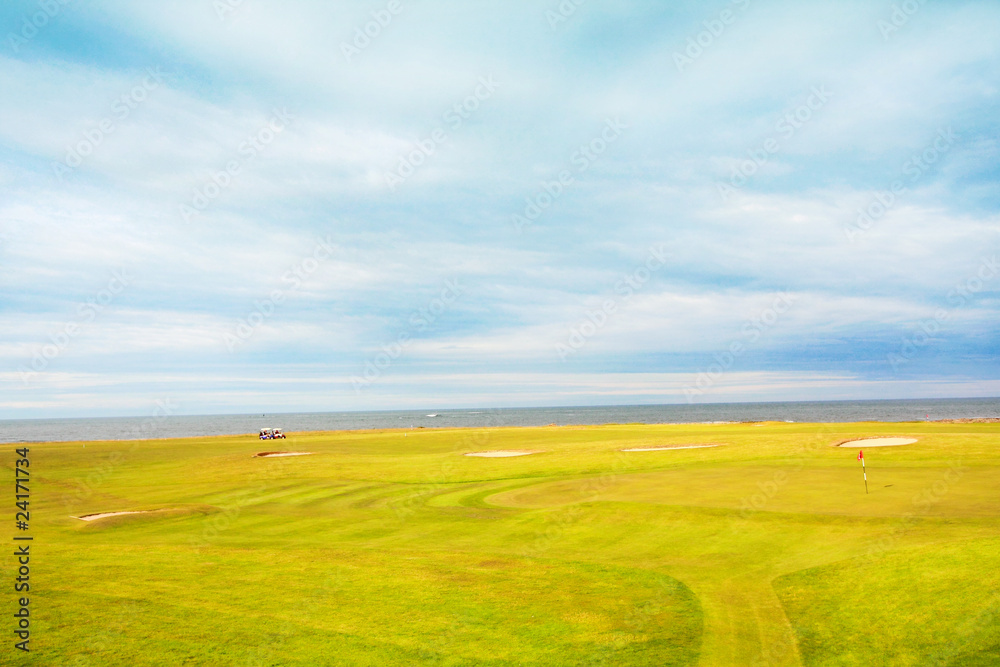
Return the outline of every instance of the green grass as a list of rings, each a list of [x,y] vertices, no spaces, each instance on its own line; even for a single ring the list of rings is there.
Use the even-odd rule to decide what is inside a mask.
[[[10,642],[0,650],[0,664],[82,665],[986,665],[1000,662],[1000,428],[990,424],[770,424],[568,427],[347,432],[295,434],[277,447],[248,436],[129,442],[32,444],[32,654],[15,655]],[[866,450],[870,493],[865,495],[855,446],[831,447],[837,441],[873,434],[919,437],[917,445]],[[85,522],[71,517],[95,512],[165,508],[172,511]],[[497,459],[464,457],[463,452],[492,449],[543,450],[529,457]],[[715,448],[623,453],[624,447],[718,443]],[[252,453],[273,448],[315,452],[312,456],[257,460]],[[12,619],[15,595],[0,597],[0,614]],[[4,581],[13,580],[12,557],[0,559]],[[13,479],[14,446],[8,446],[8,480]]]
[[[868,665],[1000,664],[1000,538],[987,538],[909,548],[883,554],[877,561],[867,556],[780,577],[775,586],[797,629],[800,649],[808,665],[853,665],[862,661]]]

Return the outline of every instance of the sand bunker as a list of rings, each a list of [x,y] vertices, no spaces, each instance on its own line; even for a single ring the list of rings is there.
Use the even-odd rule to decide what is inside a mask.
[[[537,451],[511,450],[494,450],[496,451],[474,452],[463,454],[466,456],[476,457],[495,458],[512,457],[528,455],[538,453]]]
[[[882,438],[872,438],[857,440],[853,440],[841,443],[837,446],[858,446],[871,447],[896,446],[912,444],[919,441],[913,438],[888,437]]]
[[[167,509],[161,509],[157,510],[109,512],[92,514],[76,517],[70,517],[85,521],[92,521],[109,517],[126,515],[152,513],[167,511],[170,511]]]
[[[702,445],[693,445],[673,446],[651,447],[628,448],[619,450],[623,452],[637,452],[654,451],[675,450],[684,449],[707,448],[719,446],[715,444],[706,444]]]
[[[292,456],[311,455],[313,452],[259,452],[254,455],[254,457],[283,457]]]

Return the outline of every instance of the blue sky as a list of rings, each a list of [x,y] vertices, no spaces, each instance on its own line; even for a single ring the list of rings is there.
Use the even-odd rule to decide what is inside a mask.
[[[522,2],[292,2],[200,0],[153,2],[5,2],[0,10],[0,291],[0,418],[148,414],[167,398],[184,413],[977,396],[999,396],[1000,192],[998,184],[1000,5],[988,2]]]

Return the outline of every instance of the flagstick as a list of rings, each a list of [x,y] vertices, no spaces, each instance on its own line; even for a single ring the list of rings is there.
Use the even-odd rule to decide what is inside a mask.
[[[863,471],[864,479],[866,492],[866,496],[868,493],[867,480],[864,457],[863,459],[862,457]]]

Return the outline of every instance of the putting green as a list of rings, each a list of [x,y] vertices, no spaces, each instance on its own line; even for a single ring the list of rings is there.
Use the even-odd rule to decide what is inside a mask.
[[[594,665],[846,665],[995,664],[1000,638],[996,591],[1000,583],[1000,425],[918,424],[617,425],[565,428],[445,429],[289,434],[289,450],[311,452],[311,456],[255,458],[256,436],[32,445],[32,652],[23,665],[271,664]],[[919,443],[867,451],[868,495],[854,448],[830,447],[840,440],[911,432]],[[545,454],[499,458],[465,457],[464,452],[531,451]],[[86,522],[71,517],[116,511],[135,513]],[[14,596],[0,597],[0,614],[14,614]],[[676,451],[622,452],[642,447],[673,447]],[[680,449],[696,442],[726,446]]]

